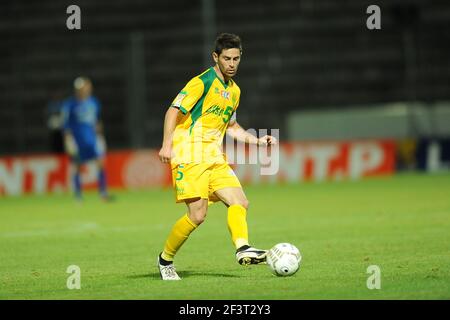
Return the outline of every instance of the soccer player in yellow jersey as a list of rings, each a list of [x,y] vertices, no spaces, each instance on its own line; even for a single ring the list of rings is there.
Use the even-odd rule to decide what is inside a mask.
[[[184,202],[187,206],[187,213],[178,220],[173,227],[158,258],[158,267],[163,280],[180,280],[173,264],[175,255],[187,238],[205,219],[209,203],[222,201],[228,209],[228,226],[232,240],[236,248],[236,260],[243,265],[265,263],[267,250],[257,249],[249,245],[246,216],[249,203],[238,179],[228,164],[222,151],[222,143],[225,132],[238,141],[265,146],[277,143],[276,138],[267,135],[259,138],[245,131],[236,121],[236,112],[240,99],[240,89],[232,79],[236,75],[241,58],[242,51],[241,40],[237,35],[224,33],[219,35],[215,43],[215,49],[212,55],[215,65],[189,81],[174,100],[165,115],[163,141],[159,156],[163,163],[170,163],[171,167],[177,202]]]

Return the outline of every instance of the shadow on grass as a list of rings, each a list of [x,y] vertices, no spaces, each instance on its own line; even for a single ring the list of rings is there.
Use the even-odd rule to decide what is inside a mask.
[[[206,272],[186,271],[178,271],[179,276],[182,278],[197,277],[201,278],[202,277],[212,277],[219,278],[217,277],[228,278],[239,278],[240,276],[229,274],[218,273],[212,272]],[[159,272],[155,273],[141,274],[127,276],[128,279],[141,279],[145,278],[154,279],[160,280],[161,278]]]

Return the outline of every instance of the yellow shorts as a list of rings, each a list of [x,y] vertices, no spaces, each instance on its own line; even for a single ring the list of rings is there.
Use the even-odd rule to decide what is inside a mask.
[[[201,197],[199,198],[208,199],[209,203],[220,201],[214,194],[215,191],[229,187],[242,187],[232,168],[226,163],[221,163],[217,164],[213,163],[193,163],[191,164],[180,164],[172,166],[172,173],[173,183],[175,190],[177,203],[182,202],[187,199]]]

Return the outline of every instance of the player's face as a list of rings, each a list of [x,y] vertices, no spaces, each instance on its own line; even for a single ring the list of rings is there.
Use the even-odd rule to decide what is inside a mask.
[[[241,51],[237,48],[233,48],[229,49],[223,49],[219,56],[215,53],[213,53],[213,57],[215,61],[223,75],[227,79],[232,78],[237,72],[241,57]]]
[[[76,95],[80,100],[84,100],[88,98],[92,93],[92,85],[90,82],[86,82],[82,87],[77,90],[76,91]]]

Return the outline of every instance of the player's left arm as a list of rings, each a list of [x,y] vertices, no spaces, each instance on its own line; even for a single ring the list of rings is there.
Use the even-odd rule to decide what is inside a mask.
[[[103,121],[99,120],[98,120],[96,124],[96,134],[99,135],[103,135],[104,133],[103,125]]]
[[[250,133],[246,131],[239,125],[235,119],[231,119],[228,127],[226,131],[228,135],[232,137],[238,141],[251,144],[264,145],[272,145],[277,144],[277,140],[275,137],[268,135],[259,138]]]
[[[97,146],[102,152],[102,153],[106,152],[106,148],[107,148],[106,144],[106,140],[104,134],[104,128],[103,121],[101,115],[101,106],[97,99],[95,99],[96,105],[97,103],[96,120],[95,128],[97,139]]]

